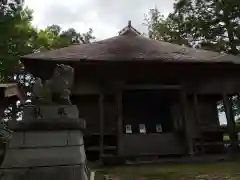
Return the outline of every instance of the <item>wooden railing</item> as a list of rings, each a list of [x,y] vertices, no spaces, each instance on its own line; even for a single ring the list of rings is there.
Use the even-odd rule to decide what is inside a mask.
[[[226,127],[220,127],[216,129],[210,129],[201,130],[200,133],[200,137],[193,140],[194,147],[195,153],[205,154],[210,153],[222,153],[227,152],[227,147],[228,149],[231,145],[231,140],[229,139],[225,140],[223,136],[228,135]],[[238,140],[238,144],[240,148],[240,140]],[[238,131],[237,132],[238,134]]]

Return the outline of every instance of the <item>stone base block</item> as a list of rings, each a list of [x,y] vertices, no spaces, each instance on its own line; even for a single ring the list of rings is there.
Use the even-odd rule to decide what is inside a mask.
[[[42,119],[60,119],[64,117],[67,118],[74,119],[79,117],[78,110],[78,108],[74,105],[47,105],[43,105],[41,106],[26,106],[23,111],[23,115],[24,121],[32,121],[39,118]]]
[[[87,175],[86,160],[82,131],[85,127],[85,121],[78,118],[78,110],[76,106],[41,106],[37,107],[33,106],[24,108],[24,120],[17,122],[12,122],[7,125],[14,131],[13,136],[8,146],[3,162],[0,169],[0,180],[55,180],[85,180],[89,179]]]
[[[54,106],[26,106],[23,110],[23,120],[19,121],[9,121],[8,124],[9,128],[14,131],[33,131],[54,130],[81,130],[85,129],[86,125],[84,119],[78,117],[79,113],[77,107],[75,106],[61,106],[58,105]]]
[[[44,166],[48,166],[77,165],[86,163],[86,158],[83,139],[83,134],[79,131],[48,131],[34,132],[17,132],[13,133],[13,137],[9,144],[9,146],[7,149],[4,160],[1,166],[3,168],[23,168]]]
[[[6,180],[4,179],[11,180],[88,180],[90,175],[88,173],[85,166],[79,165],[75,165],[77,166],[68,166],[48,167],[29,168],[19,169],[6,169],[1,171],[0,174],[0,180]]]
[[[15,132],[12,134],[12,138],[10,142],[9,141],[9,145],[8,149],[14,149],[19,148],[23,149],[30,148],[38,148],[53,147],[74,146],[80,146],[84,144],[83,139],[83,134],[80,130],[78,131],[46,131],[36,132],[32,131],[26,132]]]
[[[2,168],[20,168],[33,167],[48,166],[52,166],[73,165],[80,164],[84,165],[86,161],[86,157],[85,153],[84,148],[83,146],[75,146],[71,147],[64,147],[42,148],[38,148],[32,149],[34,148],[22,149],[11,149],[7,150],[4,160],[2,164]]]

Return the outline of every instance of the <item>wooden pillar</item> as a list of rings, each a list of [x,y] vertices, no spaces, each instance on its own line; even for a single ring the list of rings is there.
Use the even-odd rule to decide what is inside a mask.
[[[196,125],[196,130],[198,134],[200,142],[199,140],[199,143],[203,142],[202,141],[201,133],[200,120],[200,116],[199,101],[198,96],[195,92],[193,95],[194,106],[194,110]],[[195,145],[194,152],[195,153],[200,153],[198,152],[202,153],[204,152],[204,148],[202,144],[201,144],[197,147],[199,147],[198,149]]]
[[[188,105],[187,94],[185,90],[181,90],[180,92],[181,106],[183,122],[185,137],[188,150],[188,154],[192,155],[194,154],[193,143],[191,136],[189,127],[188,122]]]
[[[198,95],[195,93],[193,94],[194,98],[193,96],[194,100],[194,108],[196,121],[197,127],[200,123],[200,119],[199,106]]]
[[[11,117],[13,121],[16,121],[17,117],[17,108],[16,101],[13,101],[12,104],[12,111],[11,116],[13,117]]]
[[[99,99],[99,107],[100,123],[100,158],[102,158],[104,154],[104,110],[105,112],[104,107],[104,94],[101,93]]]
[[[232,152],[235,152],[237,150],[238,146],[237,136],[235,126],[235,122],[234,115],[232,107],[232,100],[230,100],[228,95],[227,94],[223,94],[223,102],[226,116],[227,120],[227,127],[230,138],[232,148]]]
[[[118,92],[116,96],[118,97],[116,97],[117,107],[117,130],[118,146],[117,144],[118,151],[118,155],[121,155],[122,149],[123,148],[122,145],[123,128],[123,119],[122,104],[122,92],[120,92],[122,91]]]

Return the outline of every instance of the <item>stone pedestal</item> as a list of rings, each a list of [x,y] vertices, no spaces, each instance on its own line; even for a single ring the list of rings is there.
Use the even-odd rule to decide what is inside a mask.
[[[74,106],[45,106],[37,107],[31,106],[24,109],[24,119],[20,122],[12,122],[9,124],[10,128],[14,131],[12,139],[9,144],[1,169],[0,178],[12,180],[51,180],[55,179],[62,180],[85,180],[89,179],[89,172],[86,166],[86,157],[84,147],[83,136],[82,131],[85,127],[85,123],[83,119],[78,119],[78,109]]]

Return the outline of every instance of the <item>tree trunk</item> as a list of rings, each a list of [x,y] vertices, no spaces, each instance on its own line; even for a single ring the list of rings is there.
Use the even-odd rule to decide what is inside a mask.
[[[234,34],[232,26],[230,24],[226,26],[229,40],[230,49],[231,47],[230,52],[231,54],[236,55],[238,54],[238,50],[235,42]]]
[[[230,53],[234,55],[237,55],[238,53],[238,51],[234,36],[234,30],[229,18],[228,19],[229,13],[227,13],[223,8],[224,16],[224,23],[226,24],[225,27],[226,28],[229,40],[230,49]]]

